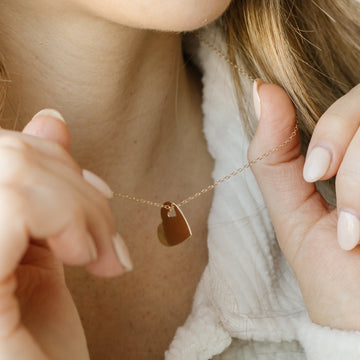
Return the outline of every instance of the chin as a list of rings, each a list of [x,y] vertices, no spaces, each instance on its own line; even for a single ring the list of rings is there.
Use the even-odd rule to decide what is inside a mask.
[[[82,5],[96,15],[125,26],[143,29],[178,32],[195,30],[212,22],[221,16],[230,4],[231,0],[131,0],[70,0]]]
[[[151,26],[144,26],[155,30],[170,31],[191,31],[202,27],[218,19],[226,10],[232,0],[181,0],[177,1],[182,5],[170,7],[170,6],[165,10],[163,16],[155,18],[155,13],[152,24],[147,24]],[[168,3],[173,3],[175,1],[167,0]]]

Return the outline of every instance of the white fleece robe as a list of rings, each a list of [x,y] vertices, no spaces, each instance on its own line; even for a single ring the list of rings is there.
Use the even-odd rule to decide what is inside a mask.
[[[204,360],[208,359],[237,360],[243,359],[286,360],[308,359],[313,360],[341,360],[360,359],[360,332],[347,332],[321,327],[312,323],[309,319],[296,278],[278,246],[270,218],[254,176],[249,169],[216,188],[208,221],[208,241],[209,261],[196,291],[192,311],[185,324],[179,328],[165,356],[165,360]],[[197,61],[203,72],[203,97],[204,131],[210,153],[215,161],[213,176],[214,181],[247,163],[247,150],[250,141],[239,112],[230,68],[224,60],[201,43],[196,52]],[[224,44],[215,27],[211,27],[203,33],[211,42],[224,51]],[[251,85],[249,81],[249,101],[253,101]]]

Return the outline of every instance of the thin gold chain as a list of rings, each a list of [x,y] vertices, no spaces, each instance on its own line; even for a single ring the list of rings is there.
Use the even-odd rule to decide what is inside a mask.
[[[243,171],[248,168],[279,150],[291,142],[296,135],[298,131],[297,123],[293,130],[288,139],[279,145],[264,153],[256,158],[257,159],[252,160],[245,165],[235,170],[229,174],[218,180],[215,183],[208,186],[178,203],[176,205],[180,207],[199,197],[204,194],[213,189],[220,184],[228,180],[237,175]],[[165,205],[161,203],[151,201],[141,198],[139,198],[118,192],[114,192],[114,196],[123,198],[135,201],[139,203],[161,208],[171,209],[171,205]]]
[[[228,57],[224,54],[221,51],[208,41],[199,34],[195,32],[195,36],[210,49],[214,51],[217,55],[224,59],[225,61],[242,75],[247,78],[253,82],[257,80],[249,74],[242,68],[235,63]]]
[[[178,203],[175,204],[180,207],[199,197],[207,192],[213,190],[217,186],[226,181],[239,174],[246,169],[276,152],[291,142],[296,135],[298,131],[297,123],[293,130],[288,139],[279,145],[264,153],[253,160],[252,160],[245,165],[237,169],[208,186],[190,196]],[[216,53],[221,57],[235,69],[241,74],[249,79],[252,81],[256,80],[252,77],[236,64],[227,57],[218,49],[198,34],[196,34],[200,41],[202,42]],[[173,207],[170,205],[165,205],[162,203],[152,201],[125,194],[118,192],[113,192],[114,197],[118,197],[134,201],[142,204],[170,210]]]

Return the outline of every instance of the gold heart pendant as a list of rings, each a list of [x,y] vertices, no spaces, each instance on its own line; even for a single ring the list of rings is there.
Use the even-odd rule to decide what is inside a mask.
[[[174,246],[179,244],[191,237],[192,233],[189,225],[185,217],[179,207],[174,203],[169,201],[164,203],[164,205],[172,206],[173,209],[161,208],[161,213],[162,223],[158,227],[158,237],[161,243],[166,246]],[[174,215],[169,214],[172,212]]]

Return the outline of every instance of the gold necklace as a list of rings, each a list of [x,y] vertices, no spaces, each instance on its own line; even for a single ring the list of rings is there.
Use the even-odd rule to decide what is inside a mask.
[[[189,224],[186,218],[180,208],[184,205],[206,193],[222,183],[225,182],[238,174],[282,148],[292,141],[298,131],[297,123],[292,132],[287,140],[249,162],[245,165],[237,169],[204,188],[183,200],[177,203],[172,201],[167,201],[163,203],[159,203],[114,191],[113,196],[130,200],[143,204],[160,208],[160,213],[162,221],[157,230],[158,237],[161,243],[167,246],[173,246],[181,243],[192,236],[192,232]],[[249,75],[246,71],[230,60],[229,58],[213,45],[201,36],[199,34],[195,34],[199,40],[223,59],[242,75],[248,78],[249,80],[254,81],[255,79]]]

